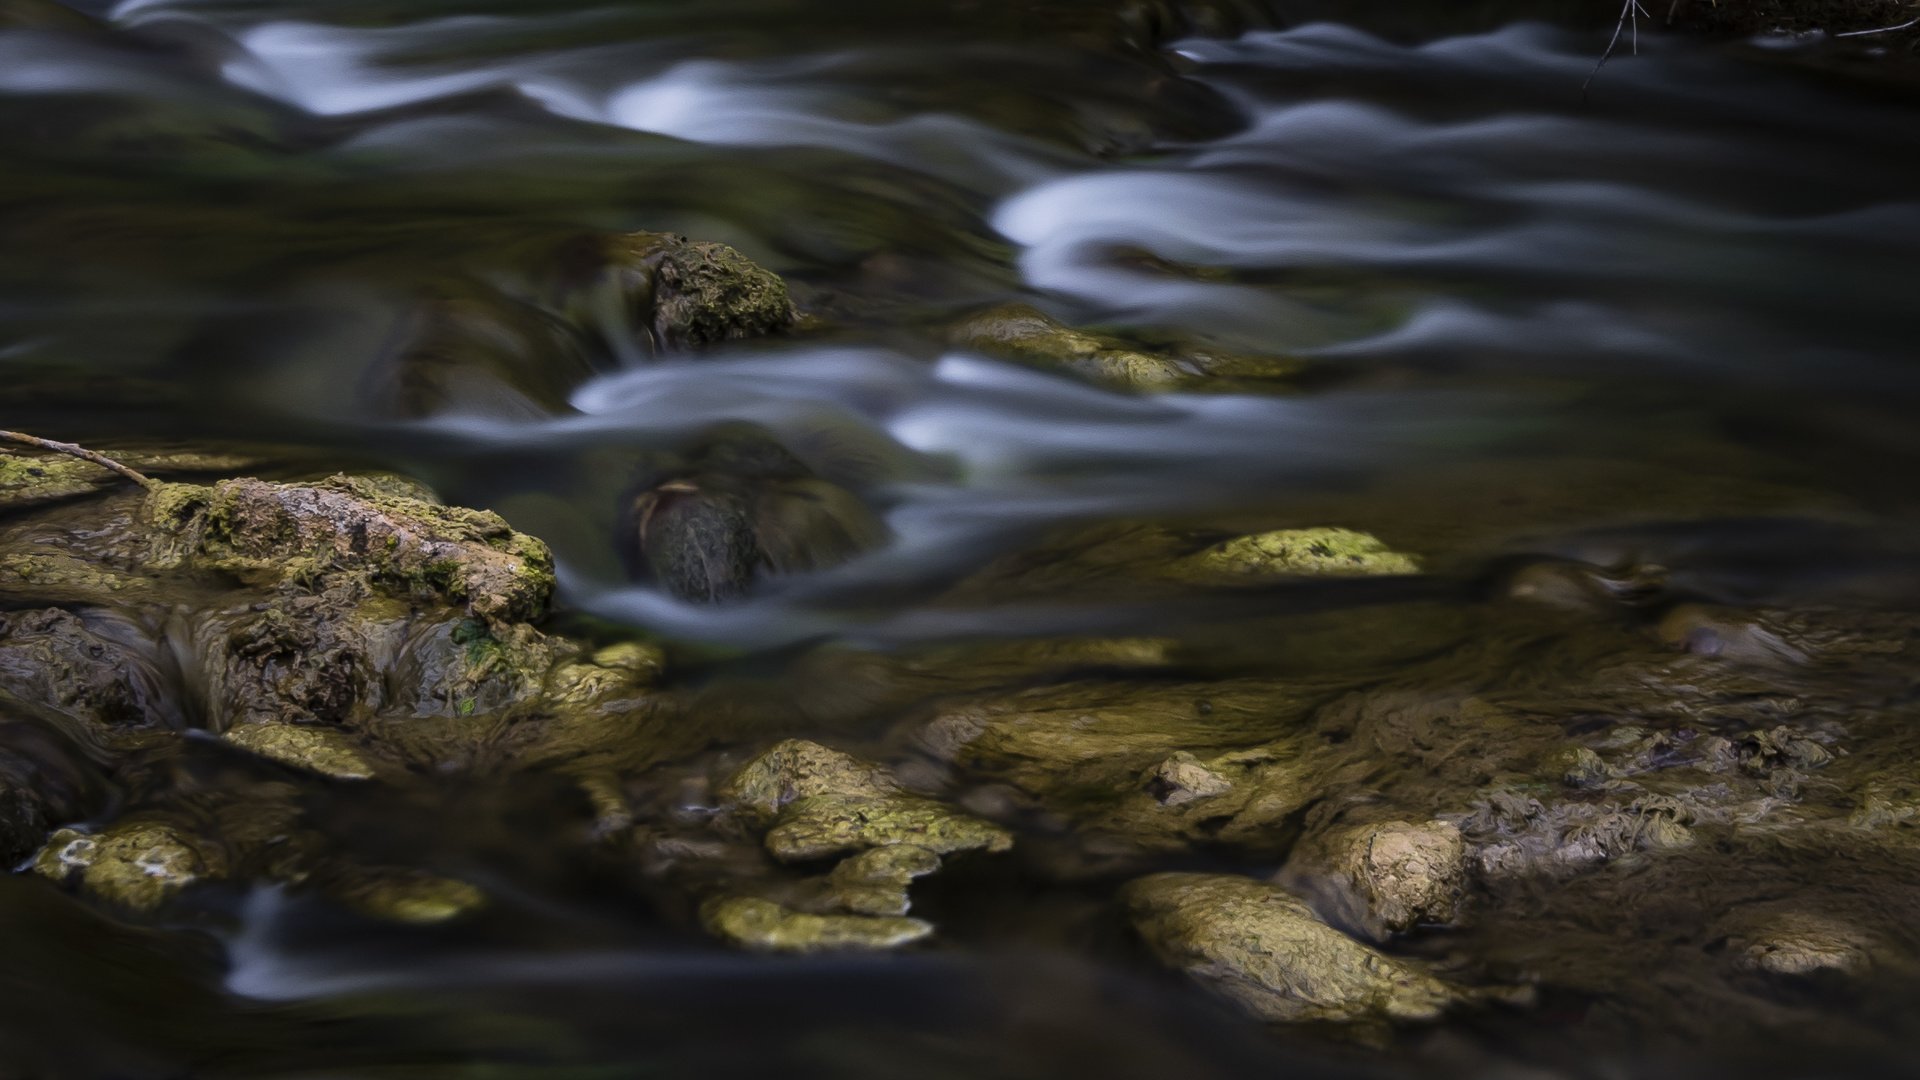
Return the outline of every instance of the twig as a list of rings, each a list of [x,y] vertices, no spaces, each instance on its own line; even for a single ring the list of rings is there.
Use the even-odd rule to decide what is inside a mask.
[[[1910,28],[1920,24],[1920,17],[1907,21],[1909,22],[1877,29],[1837,33],[1833,37],[1842,37],[1865,36],[1893,32]]]
[[[0,440],[71,456],[105,468],[149,489],[156,487],[156,482],[131,468],[103,455],[74,444],[54,441],[12,431],[0,430]]]
[[[1631,52],[1637,56],[1637,41],[1638,19],[1642,14],[1651,17],[1637,0],[1625,0],[1613,34],[1608,44],[1596,63],[1595,67],[1582,85],[1582,102],[1585,103],[1592,83],[1615,50],[1622,34],[1631,23]]]

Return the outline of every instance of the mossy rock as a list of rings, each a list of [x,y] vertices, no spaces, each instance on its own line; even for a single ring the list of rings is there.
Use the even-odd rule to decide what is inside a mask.
[[[375,871],[355,870],[328,882],[328,892],[356,911],[373,919],[417,925],[429,925],[447,922],[475,912],[486,906],[487,898],[482,890],[467,882],[414,870]]]
[[[796,911],[764,898],[728,897],[709,901],[701,908],[701,921],[711,934],[738,947],[770,952],[805,953],[840,950],[882,950],[900,947],[927,938],[935,928],[923,920],[903,917],[855,915],[818,915]]]
[[[785,282],[728,245],[659,232],[638,232],[611,237],[582,239],[561,254],[561,306],[582,326],[605,321],[595,309],[610,301],[623,307],[636,328],[646,331],[651,346],[658,351],[676,351],[788,332],[799,318]]]
[[[1170,566],[1171,575],[1190,580],[1230,582],[1259,577],[1292,575],[1315,576],[1351,576],[1419,573],[1420,565],[1414,557],[1395,551],[1372,535],[1341,528],[1309,528],[1280,530],[1238,537],[1202,550]]]
[[[734,813],[764,827],[776,820],[791,802],[815,797],[884,798],[900,793],[899,785],[884,767],[809,741],[790,738],[774,745],[739,768],[717,791],[721,801]]]
[[[911,844],[897,844],[870,849],[845,858],[827,875],[826,901],[837,909],[848,913],[873,916],[906,916],[912,908],[909,892],[912,881],[938,871],[943,863],[940,855],[927,848]]]
[[[878,847],[909,844],[939,854],[976,850],[1002,852],[1012,847],[1013,836],[1002,827],[956,810],[936,801],[909,795],[856,796],[829,793],[800,799],[788,805],[764,839],[767,850],[781,861],[802,862]]]
[[[225,875],[226,857],[217,849],[162,821],[123,821],[96,835],[69,829],[58,830],[35,858],[34,871],[57,881],[77,880],[82,890],[93,897],[131,909],[148,911],[159,907],[188,886]]]
[[[224,733],[223,738],[232,744],[271,760],[336,779],[360,780],[374,777],[376,769],[367,756],[350,736],[329,728],[279,721],[241,723]]]
[[[1028,304],[1009,303],[974,313],[949,328],[946,338],[956,347],[1041,369],[1062,372],[1117,389],[1156,391],[1206,387],[1225,381],[1237,386],[1249,380],[1285,379],[1299,374],[1300,364],[1285,359],[1248,357],[1178,344],[1161,351],[1146,351],[1115,338],[1069,327]]]
[[[76,458],[57,454],[34,455],[0,448],[0,511],[90,494],[124,480],[103,467]]]
[[[1138,932],[1164,964],[1187,973],[1211,991],[1264,1020],[1283,1022],[1315,1021],[1430,1020],[1469,996],[1430,974],[1414,962],[1392,958],[1344,935],[1321,920],[1305,902],[1277,886],[1230,875],[1166,873],[1135,880],[1123,890],[1122,898]]]
[[[155,531],[153,561],[156,567],[184,566],[225,571],[257,585],[293,581],[310,583],[332,575],[356,574],[390,593],[457,604],[490,623],[533,622],[545,614],[555,584],[551,554],[542,542],[514,531],[495,513],[443,506],[404,495],[394,495],[344,476],[310,485],[277,484],[253,479],[226,480],[208,487],[164,483],[148,494],[145,517]]]

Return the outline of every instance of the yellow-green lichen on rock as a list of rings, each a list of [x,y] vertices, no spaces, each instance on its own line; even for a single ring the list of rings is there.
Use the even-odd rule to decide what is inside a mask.
[[[852,855],[841,861],[826,877],[826,900],[840,910],[854,914],[877,916],[905,916],[911,909],[909,890],[913,880],[936,872],[942,865],[941,856],[926,848],[908,843],[875,848]]]
[[[280,484],[246,478],[222,481],[211,486],[163,484],[149,492],[144,512],[155,533],[151,562],[156,568],[189,567],[226,571],[254,584],[317,580],[337,574],[358,574],[387,592],[459,604],[489,623],[533,622],[545,614],[554,586],[552,556],[542,542],[514,531],[493,512],[449,507],[356,484],[350,478],[337,477],[309,485]]]
[[[1174,576],[1196,580],[1233,580],[1271,576],[1294,575],[1328,576],[1410,574],[1420,572],[1416,558],[1392,550],[1375,536],[1342,528],[1309,528],[1280,530],[1237,537],[1198,552],[1168,568]]]
[[[708,931],[729,944],[758,951],[804,953],[837,950],[878,950],[895,948],[927,938],[934,930],[931,923],[908,917],[856,915],[819,915],[797,911],[769,900],[750,897],[723,897],[708,901],[701,909],[701,921]]]
[[[356,871],[342,881],[335,882],[331,890],[338,899],[362,914],[386,921],[423,925],[445,922],[478,910],[486,905],[487,898],[479,888],[467,882],[414,870]]]
[[[281,763],[338,779],[360,780],[372,778],[376,771],[367,756],[350,736],[331,728],[281,721],[256,721],[238,724],[223,734],[225,740],[248,751]]]
[[[1305,902],[1276,886],[1236,876],[1166,872],[1136,880],[1125,887],[1121,896],[1137,931],[1162,962],[1193,977],[1206,988],[1266,1021],[1431,1020],[1468,995],[1410,962],[1392,958],[1345,935],[1323,922]]]
[[[809,796],[789,804],[765,837],[765,846],[776,858],[792,863],[879,847],[910,844],[938,854],[975,850],[1002,852],[1012,847],[1013,836],[1002,827],[932,800],[905,794],[870,796],[830,794]]]
[[[1069,372],[1097,382],[1132,389],[1171,389],[1199,374],[1171,360],[1130,349],[1113,340],[1068,327],[1035,308],[1022,304],[1006,304],[972,315],[949,330],[949,341],[956,346],[1033,366]]]
[[[791,739],[777,743],[742,766],[719,788],[718,795],[731,811],[763,826],[774,821],[791,802],[817,796],[877,798],[899,794],[900,785],[884,767],[810,741]]]
[[[55,832],[33,862],[35,871],[58,882],[77,880],[84,893],[135,910],[154,910],[187,886],[225,874],[225,859],[220,853],[165,822],[132,820],[121,822],[98,834],[88,834],[67,828]]]
[[[604,256],[626,302],[633,307],[636,320],[650,330],[655,345],[668,349],[696,348],[721,342],[782,333],[792,328],[798,316],[785,282],[728,245],[664,233],[640,232],[609,238],[604,245]]]
[[[0,449],[0,511],[93,493],[111,484],[123,482],[119,476],[100,466],[77,458],[56,454],[38,455]]]
[[[1028,304],[1007,303],[974,313],[952,326],[947,335],[951,345],[1030,366],[1069,373],[1106,386],[1139,391],[1159,391],[1205,386],[1217,380],[1268,380],[1298,375],[1300,364],[1280,358],[1239,356],[1180,344],[1158,353],[1138,348],[1116,338],[1070,327]]]

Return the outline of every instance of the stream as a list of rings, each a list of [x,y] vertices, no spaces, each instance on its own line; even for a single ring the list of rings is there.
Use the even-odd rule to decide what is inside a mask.
[[[161,919],[124,917],[21,873],[0,881],[0,1074],[27,1076],[918,1076],[1801,1075],[1918,1070],[1920,795],[1845,837],[1747,849],[1763,810],[1686,810],[1693,845],[1630,882],[1489,885],[1488,918],[1416,932],[1388,949],[1476,985],[1539,984],[1532,1001],[1360,1032],[1262,1025],[1156,965],[1111,906],[1115,885],[1148,868],[1272,875],[1323,805],[1391,803],[1522,836],[1483,776],[1436,747],[1591,745],[1627,778],[1725,735],[1748,780],[1794,755],[1745,733],[1791,726],[1835,761],[1753,797],[1797,822],[1846,819],[1920,760],[1912,662],[1920,635],[1920,301],[1920,83],[1861,39],[1702,40],[1647,31],[1594,72],[1606,36],[1531,21],[1391,24],[1276,0],[978,0],[949,4],[732,0],[125,0],[53,14],[0,0],[0,426],[91,446],[217,450],[271,480],[385,469],[423,480],[451,505],[492,509],[555,552],[558,633],[660,645],[701,743],[624,782],[640,822],[694,831],[707,781],[776,737],[853,747],[1017,834],[1016,857],[958,862],[915,896],[941,932],[932,948],[777,959],[722,949],[699,931],[677,879],[558,840],[581,810],[553,777],[436,774],[383,792],[316,786],[302,797],[345,846],[455,870],[491,897],[481,920],[423,927],[382,925],[281,885],[235,883]],[[933,752],[952,700],[1092,685],[1192,696],[1231,733],[1167,738],[1204,756],[1313,730],[1380,744],[1378,764],[1326,766],[1345,788],[1253,827],[1101,846],[1045,761]],[[886,541],[818,572],[771,575],[731,602],[706,604],[627,573],[619,537],[644,464],[746,424],[872,509]],[[537,292],[546,254],[580,235],[642,229],[725,243],[785,279],[805,320],[800,332],[667,350],[617,304],[566,312],[596,351],[535,335],[401,369],[395,347],[424,303]],[[1269,358],[1289,373],[1271,385],[1194,379],[1140,392],[979,349],[951,328],[1009,301],[1147,353]],[[1831,888],[1881,948],[1865,980],[1724,977],[1722,916],[1802,895]],[[1155,569],[1231,535],[1327,527],[1364,531],[1422,571],[1212,587]],[[1172,660],[1029,665],[1035,642],[1153,640]],[[1506,730],[1365,701],[1494,701]],[[1668,654],[1752,663],[1724,683],[1663,666]],[[173,768],[215,788],[235,763],[190,748]],[[1538,960],[1688,948],[1688,961]],[[1540,589],[1572,599],[1543,616],[1513,598]],[[1698,777],[1645,795],[1712,802]],[[1685,877],[1668,862],[1727,858]]]

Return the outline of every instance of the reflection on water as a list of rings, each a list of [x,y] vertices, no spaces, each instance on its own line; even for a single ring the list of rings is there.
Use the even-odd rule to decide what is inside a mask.
[[[717,726],[852,725],[869,735],[944,686],[905,662],[877,676],[837,653],[1053,634],[1157,635],[1183,642],[1203,676],[1311,666],[1287,619],[1477,595],[1516,551],[1664,570],[1685,594],[1728,602],[1912,600],[1912,267],[1920,253],[1912,95],[1815,78],[1785,55],[1656,39],[1612,63],[1583,102],[1595,41],[1532,24],[1408,45],[1242,3],[877,5],[753,0],[617,5],[127,0],[93,26],[0,28],[0,425],[82,440],[260,445],[288,473],[377,464],[425,477],[456,503],[494,507],[555,546],[569,619],[642,630],[692,655]],[[576,865],[527,881],[537,826],[481,860],[508,903],[472,931],[400,935],[258,891],[173,933],[117,929],[20,882],[3,893],[24,947],[1,965],[0,1029],[30,1062],[96,1042],[82,1074],[155,1076],[194,1059],[209,1073],[397,1074],[479,1058],[579,1069],[643,1057],[665,1072],[851,1075],[1236,1075],[1295,1066],[1278,1044],[1151,975],[1108,918],[1031,915],[1033,950],[1001,945],[910,959],[782,965],[713,955],[675,923],[607,907],[602,869]],[[822,323],[803,336],[657,360],[613,311],[591,313],[576,339],[509,334],[493,373],[451,372],[439,403],[381,400],[380,363],[420,299],[537,293],[544,258],[584,231],[663,229],[734,244],[785,276]],[[611,537],[639,462],[745,420],[883,515],[891,541],[831,571],[771,581],[736,605],[700,606],[624,580]],[[1235,601],[1029,572],[1117,522],[1223,531],[1319,524],[1367,529],[1430,560],[1427,583],[1269,591]],[[1286,395],[1118,392],[956,348],[945,328],[965,313],[1012,297],[1128,339],[1304,358],[1308,372]],[[1383,637],[1363,626],[1326,666],[1416,657],[1433,644],[1413,613]],[[1448,1034],[1427,1047],[1429,1064],[1473,1060]],[[200,1059],[210,1029],[230,1030],[230,1058]],[[1156,550],[1145,540],[1110,561],[1131,574]]]

